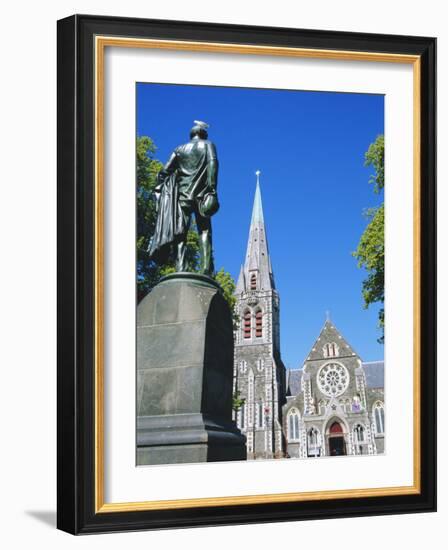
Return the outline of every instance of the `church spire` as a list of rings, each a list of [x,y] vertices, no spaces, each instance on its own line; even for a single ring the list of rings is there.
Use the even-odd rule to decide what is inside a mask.
[[[263,290],[265,291],[274,289],[274,283],[267,242],[262,203],[260,185],[260,176],[261,172],[257,169],[256,173],[256,185],[248,243],[246,256],[244,265],[240,273],[237,286],[237,292],[241,292],[251,290]]]
[[[251,223],[251,226],[255,224],[260,223],[264,224],[264,219],[262,205],[260,186],[259,181],[259,177],[261,173],[259,169],[255,173],[257,177],[256,185],[256,189],[253,207]]]
[[[234,391],[240,392],[245,405],[235,414],[238,426],[247,437],[247,458],[276,458],[284,455],[282,428],[282,407],[286,401],[285,378],[285,369],[280,352],[280,304],[278,292],[275,288],[268,248],[263,211],[260,182],[260,173],[257,169],[255,190],[246,256],[242,265],[235,292],[235,313],[240,321],[235,331],[234,382]]]

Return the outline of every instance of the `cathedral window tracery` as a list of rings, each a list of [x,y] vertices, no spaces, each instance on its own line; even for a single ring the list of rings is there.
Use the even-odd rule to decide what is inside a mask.
[[[287,424],[288,436],[289,441],[299,441],[299,414],[296,408],[292,408],[288,414]]]
[[[343,394],[347,388],[349,383],[349,374],[347,369],[342,364],[336,363],[327,363],[321,367],[318,373],[317,378],[318,387],[323,394],[330,397],[336,397]]]
[[[378,434],[384,434],[384,427],[385,423],[384,414],[384,404],[378,400],[373,407],[373,414],[375,433]]]
[[[364,427],[358,424],[355,428],[355,432],[356,440],[359,442],[363,442],[364,440]]]
[[[307,438],[307,453],[309,457],[315,457],[320,456],[320,439],[318,430],[314,426],[308,431]]]
[[[363,454],[363,444],[366,440],[365,435],[365,431],[364,427],[360,424],[357,424],[353,430],[355,447],[355,454]]]
[[[329,343],[327,343],[323,348],[323,352],[324,358],[338,357],[339,355],[339,348],[337,344],[333,342]]]

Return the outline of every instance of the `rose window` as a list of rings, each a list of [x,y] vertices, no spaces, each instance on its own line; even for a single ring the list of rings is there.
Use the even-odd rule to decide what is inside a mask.
[[[349,375],[347,369],[342,365],[334,363],[330,363],[323,366],[318,373],[317,378],[318,386],[322,393],[330,397],[341,395],[347,389],[349,382]]]

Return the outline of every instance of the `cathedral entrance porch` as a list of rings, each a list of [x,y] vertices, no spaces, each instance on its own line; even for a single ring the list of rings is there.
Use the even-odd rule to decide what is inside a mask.
[[[327,437],[329,456],[342,456],[347,454],[345,441],[343,429],[341,425],[338,421],[334,421],[331,425]]]

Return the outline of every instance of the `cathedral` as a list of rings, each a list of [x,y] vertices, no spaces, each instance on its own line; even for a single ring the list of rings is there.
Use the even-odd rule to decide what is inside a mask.
[[[280,297],[276,289],[267,241],[259,181],[258,174],[246,255],[236,286],[236,314],[239,320],[235,335],[234,384],[235,405],[234,409],[235,421],[246,438],[247,459],[299,458],[350,455],[370,455],[384,452],[385,419],[384,414],[384,361],[363,362],[328,317],[300,369],[287,370],[281,359],[280,346]]]

